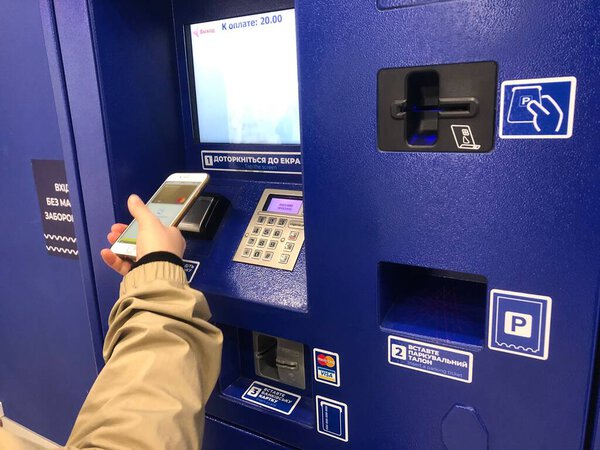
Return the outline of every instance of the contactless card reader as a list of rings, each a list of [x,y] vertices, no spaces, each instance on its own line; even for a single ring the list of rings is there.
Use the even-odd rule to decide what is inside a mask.
[[[261,197],[234,256],[233,261],[249,264],[285,270],[292,271],[298,258],[304,239],[303,201],[302,192],[286,190],[266,189]]]
[[[201,239],[208,240],[212,239],[221,223],[229,205],[228,201],[222,195],[203,193],[198,198],[179,224],[178,228],[182,231],[189,233],[193,233],[193,236]]]

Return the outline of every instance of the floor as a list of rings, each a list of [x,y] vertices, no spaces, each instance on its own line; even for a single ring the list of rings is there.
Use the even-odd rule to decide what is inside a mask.
[[[14,435],[48,449],[55,449],[60,448],[57,444],[32,431],[3,415],[2,407],[0,402],[0,418],[3,424],[3,428]]]

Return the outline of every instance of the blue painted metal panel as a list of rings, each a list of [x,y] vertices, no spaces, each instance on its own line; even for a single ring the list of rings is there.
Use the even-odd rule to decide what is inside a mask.
[[[106,333],[108,313],[118,295],[118,277],[101,261],[100,250],[107,246],[106,237],[107,231],[115,221],[115,215],[113,207],[113,194],[111,189],[105,133],[95,60],[94,46],[88,11],[87,2],[53,2],[54,12],[57,32],[54,39],[60,50],[64,89],[68,92],[68,117],[64,116],[59,120],[62,134],[70,134],[71,144],[77,151],[70,152],[79,175],[81,196],[86,219],[86,226],[89,237],[89,255],[94,272],[94,280],[102,330]],[[54,78],[59,76],[53,73]]]
[[[122,220],[129,217],[125,203],[128,196],[134,191],[144,198],[149,198],[160,184],[170,173],[183,168],[184,156],[181,150],[182,142],[182,129],[180,121],[177,76],[174,52],[174,41],[170,3],[165,1],[155,1],[141,2],[113,2],[99,1],[91,3],[89,12],[94,28],[93,42],[95,47],[95,59],[97,75],[102,82],[99,87],[100,92],[108,161],[110,165],[110,178],[117,216]],[[73,6],[67,6],[71,20],[84,17],[75,16]],[[74,24],[70,21],[67,27],[72,28]]]
[[[80,254],[78,260],[47,255],[31,166],[31,159],[49,159],[62,160],[65,156],[54,82],[56,55],[47,53],[45,41],[49,16],[41,16],[37,2],[3,2],[0,6],[0,20],[4,38],[0,42],[0,56],[3,69],[0,73],[0,114],[3,131],[0,135],[1,160],[0,173],[3,183],[4,214],[0,226],[4,238],[0,247],[3,269],[0,275],[0,286],[3,298],[0,319],[0,398],[7,416],[58,442],[65,441],[80,407],[97,373],[96,363],[99,356],[99,338],[94,332],[98,319],[82,268],[86,261],[86,241],[83,218],[79,210],[77,190],[78,183],[70,160],[65,158]]]
[[[444,449],[439,433],[442,417],[455,402],[475,406],[490,435],[490,448],[583,448],[596,332],[599,231],[597,126],[593,125],[600,110],[594,99],[598,81],[598,58],[582,57],[593,47],[599,24],[586,19],[584,3],[508,2],[450,2],[378,12],[373,2],[313,2],[298,0],[300,52],[303,99],[318,98],[319,102],[303,101],[303,140],[307,227],[307,262],[308,296],[315,329],[324,328],[327,319],[335,317],[324,345],[340,351],[344,365],[344,383],[335,397],[348,401],[350,410],[350,442],[353,447]],[[487,60],[498,61],[499,80],[574,75],[579,82],[575,129],[572,140],[522,141],[498,140],[491,154],[384,153],[377,150],[376,105],[376,73],[383,68]],[[384,334],[377,328],[378,288],[377,264],[382,261],[484,275],[490,288],[506,288],[553,297],[551,356],[544,362],[482,349],[474,354],[473,384],[461,384],[394,367],[385,362]],[[344,271],[331,264],[325,256],[335,254],[344,264]],[[369,432],[369,424],[377,424],[377,433]],[[557,35],[556,29],[576,31]],[[353,224],[340,230],[340,223]],[[349,177],[352,183],[339,182]]]
[[[209,416],[207,416],[205,426],[205,433],[203,443],[203,447],[210,449],[225,449],[242,448],[248,450],[282,450],[291,448],[281,444],[236,427]]]

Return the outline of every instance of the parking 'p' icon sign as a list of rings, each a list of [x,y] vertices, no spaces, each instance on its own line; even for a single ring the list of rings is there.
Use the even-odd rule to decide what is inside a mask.
[[[493,350],[544,360],[548,358],[549,348],[552,299],[546,296],[528,294],[494,289],[490,294],[488,347]]]
[[[533,317],[528,314],[522,314],[509,311],[505,311],[504,327],[504,331],[506,334],[524,337],[529,339],[532,335],[532,327]]]

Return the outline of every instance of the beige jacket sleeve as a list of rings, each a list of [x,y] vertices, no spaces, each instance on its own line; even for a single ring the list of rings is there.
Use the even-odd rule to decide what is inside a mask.
[[[178,266],[165,262],[153,262],[138,267],[125,276],[121,285],[120,297],[110,314],[108,331],[103,350],[106,364],[93,386],[80,412],[67,444],[68,449],[93,449],[116,450],[147,449],[200,449],[202,442],[204,423],[204,406],[216,382],[220,370],[222,335],[218,329],[207,322],[210,312],[204,296],[187,285],[184,271]],[[3,436],[0,432],[0,449],[14,447],[3,447]]]

